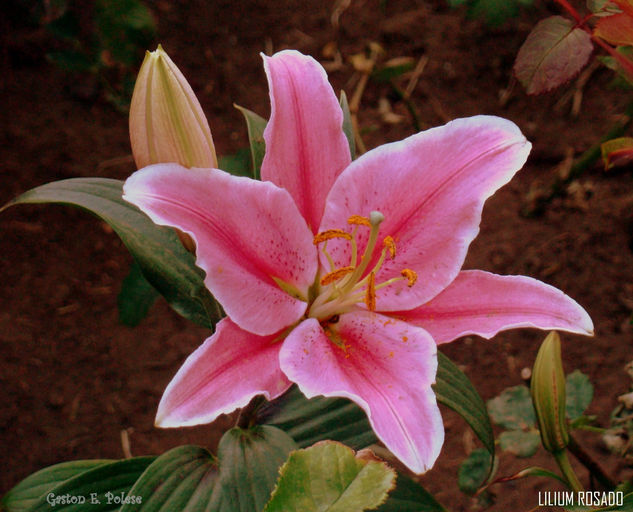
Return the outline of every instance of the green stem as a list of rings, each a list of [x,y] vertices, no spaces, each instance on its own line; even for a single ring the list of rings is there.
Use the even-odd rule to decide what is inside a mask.
[[[593,458],[586,452],[582,446],[578,444],[576,440],[570,435],[570,440],[567,448],[575,457],[580,462],[581,462],[598,481],[601,485],[610,490],[615,488],[616,483]]]
[[[561,471],[569,486],[574,492],[578,493],[583,491],[584,489],[570,463],[567,455],[567,451],[564,449],[557,452],[553,453],[556,461]]]

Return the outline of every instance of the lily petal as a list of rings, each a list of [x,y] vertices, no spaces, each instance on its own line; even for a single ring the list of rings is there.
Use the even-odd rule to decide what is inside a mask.
[[[473,334],[489,339],[500,331],[521,327],[533,327],[546,330],[558,330],[587,335],[593,335],[593,324],[590,317],[580,305],[558,289],[534,279],[523,276],[502,276],[482,271],[472,270],[460,272],[455,280],[446,289],[424,306],[408,311],[393,313],[397,317],[422,327],[430,333],[438,344],[447,343],[459,337]]]
[[[387,259],[375,277],[376,284],[398,276],[403,268],[413,269],[420,278],[412,288],[403,280],[377,292],[376,310],[381,311],[395,311],[415,308],[430,300],[454,280],[462,265],[469,245],[478,233],[483,204],[498,188],[507,183],[526,161],[531,146],[513,122],[490,116],[477,116],[453,121],[443,126],[425,131],[398,142],[376,148],[354,161],[336,181],[328,197],[320,231],[343,227],[351,215],[368,216],[371,211],[378,210],[386,217],[380,227],[380,238],[392,236],[397,247],[395,259]],[[349,265],[349,244],[334,239],[327,249],[339,266]],[[361,251],[367,240],[366,231],[359,231]],[[321,263],[327,268],[327,261]]]
[[[241,329],[229,319],[225,318],[217,324],[217,331],[189,356],[167,387],[159,404],[155,425],[162,427],[176,427],[210,423],[221,414],[229,413],[238,408],[246,406],[254,396],[262,394],[269,400],[276,398],[288,389],[291,384],[280,369],[278,359],[281,343],[273,343],[275,336],[259,337]]]
[[[336,178],[351,161],[348,143],[342,130],[343,114],[324,69],[312,58],[287,49],[270,57],[264,56],[264,65],[270,88],[271,116],[264,134],[266,151],[261,170],[262,180],[268,180],[289,191],[314,234],[320,222],[327,194]]]
[[[175,164],[158,164],[134,173],[124,184],[124,198],[142,209],[156,223],[175,227],[190,234],[196,241],[197,264],[206,272],[205,283],[233,321],[243,329],[258,335],[272,334],[297,321],[305,313],[308,289],[315,277],[317,260],[311,233],[289,194],[275,185],[230,175],[217,169],[187,169]],[[280,288],[279,281],[285,283],[286,291]]]
[[[374,432],[394,455],[416,473],[423,473],[431,467],[439,454],[444,436],[442,420],[431,385],[434,381],[437,369],[437,356],[435,343],[425,330],[373,313],[361,311],[342,315],[337,323],[326,326],[326,332],[313,317],[306,320],[293,330],[284,342],[280,355],[281,368],[290,380],[294,381],[308,398],[320,395],[349,398],[365,410]]]

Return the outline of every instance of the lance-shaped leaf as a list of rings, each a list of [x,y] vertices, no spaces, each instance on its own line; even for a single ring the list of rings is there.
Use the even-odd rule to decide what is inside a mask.
[[[31,509],[44,496],[57,486],[68,480],[81,474],[101,466],[114,462],[109,460],[80,460],[57,464],[38,471],[30,475],[6,493],[0,502],[0,510],[5,510],[8,512],[25,512]]]
[[[118,180],[99,178],[75,178],[50,183],[30,190],[12,200],[0,210],[17,204],[36,203],[55,203],[76,206],[93,213],[111,226],[134,257],[148,282],[160,292],[175,310],[183,316],[201,325],[212,328],[220,315],[218,307],[203,282],[204,274],[194,263],[194,256],[186,251],[173,230],[155,225],[150,219],[135,206],[122,199],[122,182]]]
[[[138,457],[117,461],[78,461],[60,464],[45,469],[30,476],[9,492],[2,501],[3,510],[10,512],[26,511],[31,512],[49,512],[53,510],[67,512],[89,509],[97,512],[118,510],[135,481],[152,462],[155,457]],[[42,492],[36,499],[35,496],[38,492]]]
[[[320,440],[329,439],[339,441],[355,449],[363,448],[377,441],[364,412],[358,407],[346,399],[317,397],[307,400],[297,388],[293,388],[279,399],[262,407],[259,412],[259,422],[275,425],[284,430],[302,447],[310,446]],[[482,442],[490,454],[494,456],[494,438],[490,421],[483,401],[466,375],[442,353],[438,353],[439,365],[434,388],[438,401],[454,410],[464,418]]]
[[[593,50],[591,36],[584,30],[576,27],[573,22],[560,16],[553,16],[540,21],[528,36],[518,53],[514,68],[515,73],[518,79],[526,89],[528,94],[538,94],[546,92],[570,80],[586,65]]]
[[[242,113],[246,121],[252,162],[252,175],[254,179],[260,179],[260,171],[266,148],[263,134],[268,121],[250,110],[235,104],[234,106]]]
[[[117,300],[119,311],[119,320],[122,324],[133,327],[139,324],[141,320],[145,317],[159,295],[155,288],[150,284],[144,276],[137,262],[133,261],[130,267],[130,271],[122,283]]]
[[[268,500],[276,482],[280,466],[285,462],[289,454],[296,446],[292,439],[278,429],[268,426],[258,426],[248,430],[234,428],[225,433],[219,444],[217,459],[204,448],[193,446],[183,446],[173,449],[157,458],[140,477],[128,495],[143,498],[122,507],[120,512],[169,512],[173,511],[184,512],[202,511],[225,512],[261,512]]]
[[[309,448],[293,452],[280,471],[280,477],[270,501],[265,508],[265,512],[360,512],[374,508],[384,502],[388,492],[394,487],[396,472],[371,454],[365,453],[354,454],[353,450],[339,443],[325,440]]]
[[[414,481],[403,474],[399,473],[396,482],[396,488],[390,492],[386,502],[377,509],[377,512],[446,512],[446,510],[434,497],[419,484]]]

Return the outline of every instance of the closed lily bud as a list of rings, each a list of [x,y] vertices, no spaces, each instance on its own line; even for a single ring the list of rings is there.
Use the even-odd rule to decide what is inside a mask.
[[[210,129],[207,120],[197,99],[190,86],[180,71],[159,44],[155,52],[147,52],[135,84],[130,110],[129,128],[133,154],[137,167],[141,168],[151,164],[174,162],[186,167],[217,168],[217,160]]]
[[[539,426],[542,442],[545,449],[552,453],[561,452],[569,443],[569,435],[565,416],[566,412],[566,399],[565,376],[562,364],[560,340],[558,333],[552,330],[543,342],[535,359],[531,383],[531,394]]]

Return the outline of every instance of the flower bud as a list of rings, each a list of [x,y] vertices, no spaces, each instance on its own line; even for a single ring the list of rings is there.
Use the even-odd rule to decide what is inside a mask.
[[[542,442],[545,449],[552,453],[557,453],[564,449],[569,443],[569,435],[565,417],[566,407],[565,375],[562,365],[560,339],[557,332],[551,331],[543,342],[536,357],[533,369],[531,384],[531,394],[539,426]]]
[[[188,82],[160,45],[155,52],[147,52],[136,81],[131,104],[129,125],[132,149],[137,168],[141,168],[151,164],[173,162],[188,167],[217,168],[217,160],[209,125],[200,105]]]

